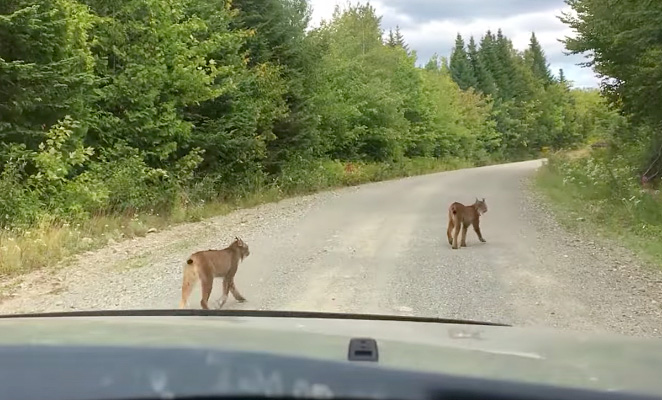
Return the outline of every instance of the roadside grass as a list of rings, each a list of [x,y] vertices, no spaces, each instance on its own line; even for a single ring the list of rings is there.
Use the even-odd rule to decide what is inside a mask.
[[[550,157],[549,162],[539,170],[535,178],[535,186],[547,198],[558,221],[567,228],[580,233],[588,237],[599,236],[615,241],[632,250],[644,260],[662,269],[662,196],[657,192],[644,191],[636,184],[636,178],[630,179],[623,176],[624,170],[620,168],[618,160],[602,160],[586,151],[582,156],[561,154]],[[609,179],[600,172],[607,172]]]
[[[299,195],[303,195],[340,187],[471,167],[477,164],[458,159],[444,160],[421,158],[408,159],[398,163],[344,163],[337,161],[314,162],[304,168],[299,166],[286,169],[271,185],[257,185],[251,190],[239,188],[233,195],[225,193],[222,199],[194,204],[183,202],[167,211],[119,215],[115,214],[97,215],[78,224],[71,224],[54,221],[44,221],[30,229],[19,232],[6,230],[0,232],[0,277],[15,276],[43,268],[66,264],[67,257],[97,249],[117,241],[144,236],[151,232],[164,229],[179,223],[200,221],[204,219],[229,213],[236,209],[247,208]],[[141,267],[139,263],[128,267],[133,268]],[[490,163],[484,162],[479,165],[485,165]]]

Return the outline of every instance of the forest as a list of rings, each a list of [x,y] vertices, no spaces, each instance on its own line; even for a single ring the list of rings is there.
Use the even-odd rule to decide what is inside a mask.
[[[94,233],[110,235],[108,222],[113,215],[134,220],[147,216],[181,215],[209,204],[241,203],[257,193],[275,193],[276,198],[330,187],[448,168],[535,158],[546,152],[575,148],[631,124],[610,107],[597,90],[575,89],[561,71],[551,71],[543,49],[532,32],[529,48],[519,51],[501,30],[467,38],[458,35],[450,56],[419,60],[398,28],[383,28],[380,17],[369,3],[337,8],[332,18],[317,27],[310,27],[311,8],[306,0],[9,0],[0,2],[0,226],[5,230],[4,243],[46,227],[79,227],[96,218]],[[660,88],[645,81],[659,45],[637,73],[624,66],[623,71],[642,75],[623,77],[629,86],[611,86],[609,92],[621,96],[620,102],[643,123],[626,131],[644,136],[656,122],[652,116],[661,109],[655,101],[640,97]],[[588,36],[567,44],[579,52],[606,43]],[[23,248],[0,262],[31,266]],[[606,60],[604,74],[614,76],[620,71]],[[605,28],[627,22],[616,20],[598,23]],[[571,1],[577,9],[598,1]],[[118,223],[121,236],[133,234]],[[577,19],[568,22],[580,27],[587,22]]]

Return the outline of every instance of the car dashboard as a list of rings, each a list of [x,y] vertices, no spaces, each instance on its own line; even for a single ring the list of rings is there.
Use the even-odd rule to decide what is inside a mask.
[[[656,398],[620,392],[599,392],[461,377],[439,374],[414,372],[379,367],[377,347],[368,339],[358,338],[348,344],[347,362],[326,361],[259,353],[181,348],[147,348],[120,346],[57,346],[41,345],[0,347],[0,398],[10,400],[80,400],[257,398],[422,400],[443,399],[582,400],[651,399]]]

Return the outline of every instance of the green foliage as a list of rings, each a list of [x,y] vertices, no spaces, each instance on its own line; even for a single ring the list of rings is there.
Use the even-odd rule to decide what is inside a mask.
[[[564,84],[568,84],[568,82],[565,76],[565,73],[563,69],[561,69],[563,68],[559,69],[559,77],[558,79],[560,83]]]
[[[396,26],[396,30],[394,31],[390,29],[386,43],[389,47],[394,48],[398,47],[403,49],[409,53],[409,47],[405,41],[404,37],[401,32],[399,26]]]
[[[98,192],[97,182],[86,173],[74,175],[75,171],[88,163],[93,150],[83,146],[81,137],[77,137],[76,132],[80,127],[79,123],[67,116],[46,133],[44,142],[40,143],[38,151],[29,150],[23,145],[15,145],[10,148],[9,155],[0,179],[0,186],[5,187],[0,203],[5,226],[25,227],[38,222],[49,215],[58,218],[82,219],[89,216],[88,212],[103,204],[105,192]],[[28,173],[28,165],[33,173]]]
[[[662,83],[661,41],[662,4],[654,1],[631,2],[608,2],[593,0],[566,0],[574,12],[566,14],[562,18],[576,33],[575,37],[566,39],[566,49],[575,54],[588,53],[588,63],[602,78],[603,97],[593,90],[569,90],[563,71],[559,71],[559,84],[563,92],[571,95],[572,111],[565,115],[575,125],[557,131],[557,138],[562,144],[573,140],[573,135],[584,134],[589,141],[597,145],[594,150],[570,157],[553,157],[538,177],[538,185],[548,195],[568,223],[616,239],[647,256],[657,264],[662,257],[662,196],[659,190],[662,172],[662,137],[659,130],[662,122],[659,93]],[[559,95],[550,97],[550,103],[558,108],[555,100]]]
[[[306,0],[234,0],[231,7],[239,11],[230,26],[239,29],[247,29],[254,34],[247,38],[244,47],[247,53],[249,67],[257,67],[261,69],[259,76],[261,93],[255,92],[250,97],[264,100],[260,105],[260,109],[252,112],[260,112],[266,117],[262,119],[263,125],[256,127],[257,131],[267,135],[265,159],[269,172],[277,172],[283,163],[290,157],[319,148],[319,138],[316,128],[316,121],[309,102],[313,89],[311,72],[319,56],[306,37],[305,30],[310,19],[310,11]],[[241,110],[250,111],[238,104]],[[269,70],[269,77],[264,73]]]
[[[623,107],[625,112],[641,119],[658,123],[662,120],[662,99],[658,96],[662,85],[662,43],[659,38],[662,33],[662,3],[654,1],[628,2],[604,2],[597,0],[566,0],[576,14],[567,14],[561,19],[578,33],[576,37],[566,39],[566,46],[569,51],[580,54],[590,52],[589,64],[594,67],[595,71],[604,77],[603,87],[614,103]]]
[[[457,34],[456,41],[450,59],[450,65],[449,65],[453,79],[463,91],[473,87],[474,88],[478,86],[478,81],[472,63],[466,51],[464,41],[461,35]]]
[[[593,235],[597,232],[609,238],[621,241],[659,264],[662,257],[662,246],[659,239],[662,234],[662,195],[659,190],[655,191],[643,190],[640,186],[636,168],[627,157],[600,149],[587,157],[571,158],[560,156],[552,157],[547,166],[537,175],[537,185],[548,197],[557,209],[562,220],[575,228],[585,229]]]
[[[66,115],[81,119],[86,112],[85,104],[90,98],[94,78],[92,72],[93,63],[88,34],[94,19],[87,9],[74,0],[16,0],[0,3],[0,141],[5,144],[20,143],[35,151],[49,127]]]
[[[24,168],[27,162],[25,155],[20,154],[24,152],[24,148],[12,148],[9,152],[7,163],[5,163],[0,179],[0,223],[4,227],[25,228],[37,222],[42,214],[41,204],[38,194],[29,187],[24,184]]]
[[[493,101],[489,119],[498,134],[498,139],[489,142],[500,144],[500,148],[489,147],[489,153],[497,152],[510,159],[521,159],[535,156],[543,149],[550,148],[554,149],[571,148],[582,143],[593,134],[592,130],[601,114],[597,109],[608,110],[604,102],[593,102],[581,111],[576,108],[576,90],[571,89],[564,77],[559,82],[552,76],[544,53],[534,33],[527,51],[521,52],[514,49],[511,41],[499,30],[495,36],[490,30],[483,36],[478,47],[472,36],[465,53],[463,39],[458,34],[450,65],[451,77],[463,89],[472,89]],[[425,68],[434,71],[435,62]]]
[[[534,32],[532,33],[529,47],[525,52],[524,56],[527,66],[531,69],[533,76],[538,79],[546,88],[554,82],[554,79],[549,68],[544,51],[537,39]]]
[[[471,64],[471,68],[476,79],[476,86],[474,86],[477,90],[488,96],[492,96],[496,95],[496,89],[497,91],[492,73],[487,66],[487,62],[480,53],[473,36],[471,36],[468,47],[468,56]]]
[[[659,95],[662,85],[662,3],[653,1],[631,2],[611,2],[607,3],[594,0],[566,0],[574,12],[565,14],[561,19],[577,32],[576,37],[566,39],[566,47],[571,53],[578,54],[588,53],[588,62],[603,79],[602,86],[603,92],[615,108],[621,110],[635,126],[634,129],[622,130],[617,140],[623,144],[645,140],[649,149],[636,163],[645,180],[659,180],[662,176],[662,136],[660,129],[662,125],[662,100]],[[653,133],[644,137],[630,133],[649,131]],[[627,147],[622,152],[626,156]]]
[[[427,71],[440,71],[442,66],[442,62],[441,59],[437,53],[435,53],[428,61],[423,68]]]
[[[37,226],[59,246],[67,238],[48,229],[105,220],[126,236],[145,233],[144,220],[165,221],[201,218],[213,212],[293,194],[468,165],[484,165],[494,161],[536,156],[542,147],[571,147],[620,123],[592,93],[572,91],[567,82],[547,82],[540,77],[545,53],[533,44],[526,56],[514,50],[508,38],[488,32],[478,44],[472,37],[467,46],[459,35],[451,61],[435,56],[421,69],[399,28],[384,35],[380,17],[369,3],[337,8],[332,19],[309,31],[310,8],[306,0],[36,0],[14,0],[0,4],[0,226],[17,234]],[[10,257],[23,265],[34,265],[52,252],[32,251],[41,256],[29,261],[19,250]],[[88,223],[91,235],[107,232]]]
[[[411,92],[409,82],[415,82],[418,77],[413,61],[401,47],[392,48],[382,43],[379,19],[371,6],[353,6],[316,31],[314,35],[327,50],[319,64],[314,85],[317,89],[312,100],[319,117],[319,128],[323,143],[322,151],[332,158],[380,161],[395,160],[403,155],[403,140],[407,135],[409,122],[405,115],[408,108],[407,98],[415,97],[416,93]]]
[[[456,85],[448,73],[443,71],[424,71],[424,116],[426,123],[421,128],[415,137],[411,153],[415,155],[441,157],[457,157],[481,159],[487,154],[495,154],[500,144],[500,139],[495,129],[494,123],[490,121],[492,106],[488,100],[473,92],[463,92],[458,90]]]
[[[121,143],[140,150],[147,164],[156,168],[165,167],[178,159],[183,152],[181,144],[190,140],[192,124],[181,117],[181,109],[224,95],[234,86],[223,77],[228,75],[227,70],[240,65],[238,60],[233,60],[235,65],[224,65],[225,60],[216,60],[208,56],[227,47],[237,46],[240,35],[227,33],[220,30],[210,33],[204,20],[191,12],[186,1],[132,0],[117,2],[109,9],[106,0],[87,0],[89,6],[101,16],[95,28],[95,40],[93,50],[96,60],[96,67],[104,82],[98,89],[98,98],[93,105],[95,117],[90,121],[89,143],[96,147],[111,147]]]

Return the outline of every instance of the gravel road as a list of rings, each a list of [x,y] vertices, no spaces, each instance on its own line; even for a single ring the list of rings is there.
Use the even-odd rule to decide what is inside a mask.
[[[559,227],[540,198],[530,190],[530,177],[541,160],[449,172],[342,189],[257,207],[199,223],[182,225],[141,238],[115,244],[99,251],[80,255],[70,267],[33,273],[3,285],[10,293],[0,304],[1,313],[111,309],[176,308],[179,302],[182,264],[191,251],[225,247],[236,234],[250,245],[251,256],[241,265],[235,282],[249,302],[240,305],[231,297],[226,308],[373,313],[458,318],[585,331],[603,331],[642,336],[662,336],[662,272],[641,264],[629,251],[597,238],[578,237]],[[453,201],[472,202],[475,197],[486,197],[490,211],[480,221],[487,244],[480,243],[471,229],[468,235],[468,248],[452,251],[445,237],[448,205]],[[193,292],[190,307],[199,307],[199,287]],[[220,297],[220,284],[215,285],[211,301]]]

